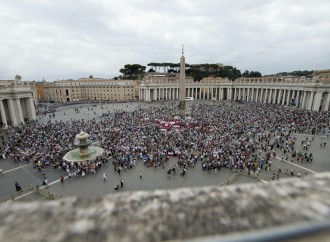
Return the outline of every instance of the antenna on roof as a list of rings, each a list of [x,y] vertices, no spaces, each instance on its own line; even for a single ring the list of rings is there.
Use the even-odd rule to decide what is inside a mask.
[[[184,45],[182,45],[182,57],[184,54]]]

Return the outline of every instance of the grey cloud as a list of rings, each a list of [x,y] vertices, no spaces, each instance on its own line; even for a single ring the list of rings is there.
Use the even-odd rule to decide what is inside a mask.
[[[257,0],[221,1],[206,0],[202,1],[175,0],[161,1],[132,0],[124,1],[108,0],[90,1],[86,0],[60,1],[20,1],[2,0],[0,4],[0,30],[4,37],[0,39],[0,79],[9,79],[18,74],[29,80],[45,78],[50,81],[58,79],[78,78],[91,74],[107,78],[119,75],[119,68],[128,63],[146,64],[153,61],[178,62],[181,51],[181,45],[185,43],[185,55],[188,63],[218,63],[231,64],[242,70],[257,70],[265,74],[301,69],[322,69],[329,68],[330,58],[330,48],[327,42],[330,38],[330,18],[328,13],[330,2],[326,0],[304,1],[295,0],[289,1],[280,0],[268,1]]]

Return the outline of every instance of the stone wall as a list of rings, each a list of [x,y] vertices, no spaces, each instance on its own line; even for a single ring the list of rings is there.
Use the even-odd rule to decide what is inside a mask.
[[[86,200],[75,198],[67,198],[63,200],[48,202],[11,203],[0,206],[0,241],[73,241],[140,241],[189,240],[206,236],[228,235],[236,232],[256,231],[267,228],[278,228],[278,226],[289,226],[303,222],[312,223],[330,219],[330,173],[322,173],[300,179],[296,178],[288,179],[266,184],[260,183],[245,184],[232,186],[189,188],[169,190],[126,192],[109,195],[99,200]]]

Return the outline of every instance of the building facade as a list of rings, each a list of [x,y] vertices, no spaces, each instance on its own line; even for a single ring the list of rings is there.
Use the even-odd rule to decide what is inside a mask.
[[[22,82],[20,76],[16,76],[15,80],[3,81],[0,82],[0,127],[5,128],[9,126],[15,126],[23,124],[27,121],[36,120],[35,106],[37,103],[35,95],[36,92],[34,86],[32,86],[27,83]]]
[[[185,92],[187,97],[192,97],[195,99],[232,100],[268,103],[292,106],[303,109],[318,111],[329,111],[330,97],[330,70],[324,70],[320,71],[316,71],[312,76],[306,77],[280,76],[269,76],[254,78],[246,78],[242,77],[232,81],[226,78],[205,78],[198,82],[194,82],[191,77],[187,77]],[[156,73],[151,73],[144,78],[139,88],[139,99],[144,101],[167,100],[179,100],[179,76],[174,76],[160,75]]]
[[[88,77],[90,78],[83,78],[76,80],[66,80],[56,81],[53,83],[47,84],[44,86],[45,98],[51,101],[58,102],[85,101],[125,101],[134,99],[136,95],[136,90],[137,86],[134,80],[114,80],[98,78]]]
[[[45,92],[45,87],[46,87],[50,84],[48,83],[44,80],[43,81],[37,82],[32,82],[35,87],[36,91],[36,96],[38,99],[39,100],[43,100],[47,99]]]

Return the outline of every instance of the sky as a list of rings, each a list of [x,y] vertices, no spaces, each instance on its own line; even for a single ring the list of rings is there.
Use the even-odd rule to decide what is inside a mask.
[[[0,0],[0,80],[14,79],[16,74],[22,76],[22,80],[39,81],[43,79],[50,81],[66,79],[77,79],[91,75],[102,78],[112,78],[121,74],[119,70],[126,64],[137,64],[146,65],[151,62],[164,62],[179,63],[183,44],[186,62],[190,64],[217,63],[234,66],[241,70],[259,71],[264,75],[274,74],[279,72],[299,70],[313,70],[330,69],[330,0],[170,0],[4,0]]]

